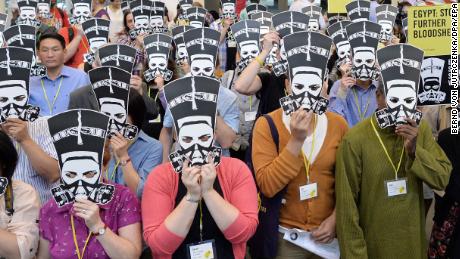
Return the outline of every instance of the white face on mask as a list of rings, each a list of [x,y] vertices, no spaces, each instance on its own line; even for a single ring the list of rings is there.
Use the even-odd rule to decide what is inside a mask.
[[[299,101],[302,108],[311,109],[312,105],[316,102],[316,100],[320,95],[322,87],[321,69],[310,67],[300,67],[294,69],[293,72],[295,74],[292,79],[291,86],[292,93],[295,98]]]
[[[357,47],[354,51],[353,61],[353,65],[356,72],[355,76],[360,79],[363,80],[368,80],[372,78],[375,71],[375,51],[373,48],[367,47]]]
[[[313,32],[317,32],[319,29],[319,24],[318,20],[314,19],[310,19],[308,25],[308,31]]]
[[[198,21],[190,21],[190,26],[196,28],[203,28],[204,26],[202,22]]]
[[[3,81],[0,85],[4,85],[0,89],[0,106],[2,114],[6,118],[18,118],[23,111],[28,99],[28,95],[26,90],[24,81],[15,80],[13,81]]]
[[[222,12],[224,17],[229,18],[233,17],[235,14],[235,5],[232,3],[225,3],[227,4],[223,4]]]
[[[421,76],[423,84],[423,88],[425,92],[434,91],[439,91],[441,87],[442,78],[445,61],[441,59],[437,58],[428,58],[423,60],[421,67]]]
[[[177,55],[178,59],[186,59],[187,57],[187,53],[185,44],[181,43],[183,44],[178,44],[177,47]]]
[[[349,42],[347,41],[342,41],[344,42],[339,42],[337,45],[337,54],[339,58],[339,60],[349,60],[351,55],[351,47]]]
[[[381,26],[381,34],[383,39],[387,41],[390,40],[393,34],[393,27],[391,22],[386,20],[383,20],[379,21],[379,23]]]
[[[91,10],[89,5],[85,3],[77,3],[74,5],[73,16],[77,19],[78,23],[82,23],[87,20],[91,18]]]
[[[387,82],[388,88],[386,95],[386,100],[389,111],[394,117],[397,123],[405,122],[405,117],[412,118],[417,102],[417,94],[415,91],[415,83],[411,81],[398,79]]]
[[[31,22],[31,21],[36,19],[36,12],[35,8],[29,6],[25,6],[25,7],[20,8],[20,14],[19,16],[20,20],[28,22]],[[31,24],[33,23],[29,23]]]
[[[167,69],[167,64],[166,55],[160,54],[151,54],[153,55],[149,55],[149,62],[148,64],[150,69],[157,71],[163,71]]]
[[[62,155],[62,160],[65,161],[61,169],[62,173],[61,175],[62,181],[66,184],[69,191],[73,193],[76,198],[80,198],[87,197],[97,188],[100,172],[97,155],[98,154],[94,152],[82,151],[72,152],[66,153]]]
[[[125,124],[127,117],[126,109],[120,100],[112,98],[104,98],[100,107],[101,108],[101,112],[110,117],[110,119],[114,120],[115,123],[111,123],[110,126],[111,126],[110,130],[111,132],[115,131],[119,131],[121,127],[121,125]]]
[[[247,42],[243,42],[240,44],[241,48],[240,51],[241,59],[254,58],[259,55],[259,48],[257,42],[253,41],[245,41]]]
[[[144,32],[148,30],[149,26],[149,17],[145,15],[135,16],[135,22],[134,27],[142,32]]]
[[[204,122],[198,123],[193,123],[197,121],[193,117],[181,119],[181,122],[186,124],[179,128],[178,138],[178,142],[182,149],[185,153],[187,158],[189,158],[192,164],[203,164],[207,162],[206,159],[210,148],[213,142],[214,136],[213,128],[209,124]],[[209,117],[206,121],[210,121]]]
[[[150,19],[150,26],[153,28],[158,27],[162,27],[164,24],[163,18],[160,16],[151,16]]]
[[[43,17],[46,17],[50,15],[50,5],[45,3],[38,3],[37,6],[39,15]]]
[[[191,57],[191,65],[190,63],[191,69],[191,74],[194,76],[206,76],[210,77],[213,75],[214,71],[214,66],[213,57],[210,55],[196,55],[193,57]]]

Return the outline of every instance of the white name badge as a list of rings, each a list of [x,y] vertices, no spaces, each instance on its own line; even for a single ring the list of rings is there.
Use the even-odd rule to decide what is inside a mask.
[[[387,189],[387,193],[388,197],[403,195],[407,194],[407,180],[405,179],[396,179],[398,180],[386,181],[385,184]]]
[[[227,42],[228,47],[231,48],[236,48],[237,44],[236,41],[231,40]]]
[[[302,201],[314,198],[318,196],[318,190],[317,183],[312,183],[310,184],[304,185],[299,187],[300,200]]]
[[[155,119],[151,120],[149,120],[149,123],[161,123],[161,117],[159,113],[158,115]]]
[[[257,112],[255,111],[251,111],[253,112],[245,112],[244,114],[245,120],[246,122],[253,121],[256,119]]]
[[[216,256],[215,241],[213,240],[207,240],[202,242],[188,245],[188,258],[191,259],[213,259],[217,258]]]

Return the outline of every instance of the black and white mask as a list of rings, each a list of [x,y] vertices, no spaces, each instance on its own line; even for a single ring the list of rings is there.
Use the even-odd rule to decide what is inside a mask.
[[[241,21],[232,25],[231,29],[238,45],[238,49],[241,59],[238,66],[239,71],[243,71],[246,66],[256,57],[259,55],[260,23],[256,21],[250,20],[244,20],[246,21]]]
[[[214,72],[218,45],[220,34],[218,31],[208,28],[202,28],[200,29],[193,29],[189,30],[184,33],[184,39],[188,55],[189,55],[189,62],[192,76],[205,76],[212,77]]]
[[[35,26],[37,22],[36,21],[36,8],[31,6],[25,6],[21,8],[20,9],[20,13],[17,24],[22,25],[28,25]]]
[[[346,5],[347,13],[350,20],[350,21],[354,22],[358,22],[369,21],[370,13],[370,1],[362,0],[357,0],[351,2]]]
[[[188,9],[193,7],[193,0],[179,0],[179,4],[184,16],[186,16],[186,12]]]
[[[162,76],[165,81],[169,81],[172,76],[172,71],[168,70],[168,63],[169,55],[172,44],[172,38],[165,34],[161,34],[157,33],[157,34],[150,35],[144,38],[144,47],[147,53],[148,57],[148,65],[149,69],[144,72],[144,77],[148,83],[153,80],[158,76]]]
[[[308,25],[308,31],[315,32],[319,31],[320,30],[320,26],[319,19],[321,18],[322,14],[322,8],[318,6],[309,6],[302,9],[302,13],[304,13],[310,17]]]
[[[94,92],[98,100],[101,112],[110,118],[109,129],[109,137],[117,132],[126,137],[125,130],[127,126],[128,107],[131,73],[115,67],[99,67],[88,72],[93,89]]]
[[[377,23],[382,26],[381,27],[381,41],[384,42],[390,41],[393,35],[393,28],[398,11],[397,7],[386,4],[377,7],[376,9]]]
[[[58,155],[61,172],[61,184],[51,190],[55,200],[60,207],[64,205],[72,203],[77,198],[85,198],[98,204],[107,204],[112,198],[114,186],[100,183],[102,161],[104,150],[104,146],[107,133],[108,117],[98,112],[89,110],[70,110],[54,116],[48,119],[49,129]]]
[[[150,26],[152,30],[152,32],[156,33],[160,33],[167,32],[167,28],[165,28],[164,21],[163,16],[164,18],[165,12],[165,3],[158,1],[152,1],[150,16]]]
[[[50,10],[50,0],[39,0],[38,4],[37,5],[38,15],[43,18],[48,18],[48,19],[52,17]]]
[[[17,118],[31,121],[35,120],[38,116],[39,109],[28,106],[29,90],[29,78],[33,55],[33,52],[30,51],[23,48],[8,47],[6,48],[0,48],[0,123],[2,123],[8,118]]]
[[[234,0],[221,0],[222,12],[222,16],[223,18],[234,19],[236,16],[236,1]]]
[[[197,76],[197,77],[192,76],[179,79],[172,82],[165,86],[164,91],[166,99],[174,121],[177,133],[180,150],[170,156],[173,164],[180,163],[189,158],[191,166],[206,164],[209,155],[214,153],[215,149],[213,145],[215,137],[215,122],[217,110],[217,101],[219,89],[219,81],[206,77]],[[176,171],[180,172],[181,166],[175,166]]]
[[[135,16],[134,27],[138,32],[139,34],[146,33],[149,31],[149,17],[146,15]]]
[[[86,37],[89,43],[91,52],[96,52],[99,48],[108,43],[109,32],[110,24],[109,20],[97,18],[93,18],[86,21],[82,23],[82,27]]]
[[[92,17],[91,6],[91,0],[73,0],[73,9],[71,23],[76,24],[80,24],[88,20]]]
[[[289,35],[284,38],[284,45],[286,52],[292,93],[290,96],[291,99],[297,102],[298,106],[308,111],[312,110],[319,114],[323,113],[327,107],[318,107],[319,103],[323,104],[323,101],[319,102],[320,99],[325,99],[320,96],[323,85],[324,79],[327,73],[327,64],[332,44],[332,39],[318,32],[299,32]]]
[[[364,21],[366,22],[356,22],[352,23],[346,27],[348,37],[352,50],[352,69],[354,77],[361,80],[371,80],[377,78],[376,63],[376,50],[380,36],[381,26],[372,22]]]
[[[197,7],[193,7],[188,9],[187,8],[186,14],[187,12],[187,19],[189,20],[189,24],[191,27],[198,28],[203,28],[205,24],[205,22],[207,10],[203,8]]]
[[[153,2],[149,0],[136,0],[129,3],[131,11],[133,15],[134,24],[134,28],[129,31],[131,39],[135,39],[138,35],[146,33],[150,33],[150,25],[151,7]]]
[[[418,97],[421,104],[423,104],[427,102],[440,103],[444,102],[446,98],[446,93],[441,90],[441,88],[443,77],[443,73],[445,65],[445,60],[438,58],[434,57],[430,57],[423,60],[421,67],[421,79],[423,87],[423,92],[419,93]]]
[[[405,118],[413,119],[416,110],[417,100],[417,96],[421,64],[423,57],[423,51],[410,45],[402,44],[388,46],[382,49],[378,50],[377,54],[379,63],[381,67],[381,74],[385,89],[387,108],[387,113],[391,114],[391,116],[396,125],[406,123]]]
[[[272,16],[273,16],[270,12],[264,11],[258,11],[260,12],[253,13],[250,17],[250,19],[256,21],[260,23],[260,36],[261,42],[265,34],[269,33],[271,28],[272,28]]]
[[[176,50],[176,64],[180,66],[187,62],[188,57],[183,35],[184,32],[192,28],[191,26],[177,26],[172,29],[172,33],[175,46]]]

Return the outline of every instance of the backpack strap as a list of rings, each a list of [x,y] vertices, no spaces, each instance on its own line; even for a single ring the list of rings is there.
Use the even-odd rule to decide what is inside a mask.
[[[277,152],[279,153],[279,134],[275,124],[272,118],[272,117],[267,114],[263,114],[262,116],[266,119],[269,125],[271,134],[273,139],[275,143],[277,148]]]

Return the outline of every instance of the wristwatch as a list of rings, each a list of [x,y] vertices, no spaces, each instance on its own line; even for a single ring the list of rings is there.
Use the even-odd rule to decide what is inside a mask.
[[[98,229],[96,233],[94,232],[92,232],[93,235],[97,237],[97,236],[101,236],[105,234],[107,226],[106,227],[105,223],[103,227]]]
[[[121,160],[120,163],[120,164],[122,167],[126,166],[130,161],[131,163],[131,159],[129,157],[125,160]]]

